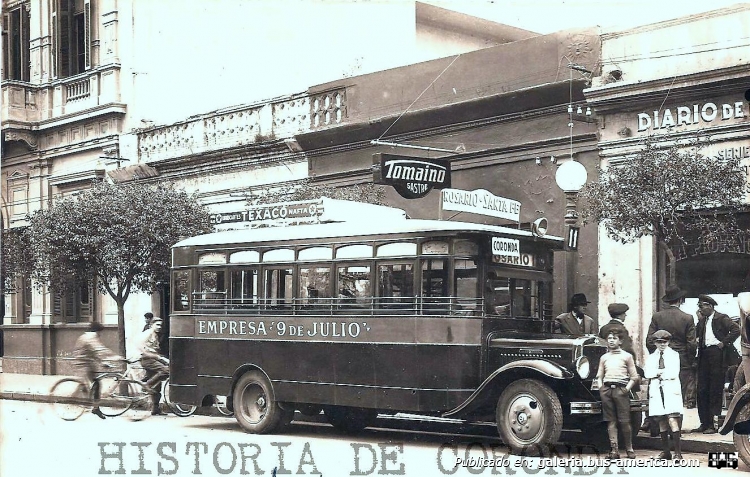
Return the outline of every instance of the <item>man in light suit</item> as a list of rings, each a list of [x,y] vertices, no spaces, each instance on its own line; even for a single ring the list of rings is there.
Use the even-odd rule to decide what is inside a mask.
[[[665,330],[671,334],[669,347],[678,353],[680,357],[680,373],[679,377],[685,408],[692,408],[696,406],[694,365],[697,346],[695,325],[692,316],[680,310],[680,306],[684,301],[686,294],[678,285],[670,285],[666,289],[662,300],[666,303],[667,307],[653,314],[647,335],[646,347],[651,354],[657,349],[653,336],[656,331]]]
[[[572,296],[569,305],[569,311],[556,317],[553,322],[553,332],[581,336],[589,334],[597,334],[598,330],[594,320],[589,316],[584,313],[589,302],[584,294],[578,293]]]

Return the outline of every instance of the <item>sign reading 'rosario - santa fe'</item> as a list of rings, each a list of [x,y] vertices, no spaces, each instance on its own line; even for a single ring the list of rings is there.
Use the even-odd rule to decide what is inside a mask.
[[[410,199],[423,197],[433,189],[442,189],[451,185],[450,164],[449,160],[424,158],[375,153],[373,157],[373,183],[391,185],[403,197]]]
[[[441,204],[443,210],[448,210],[466,212],[506,219],[518,222],[520,218],[521,202],[497,196],[484,189],[469,191],[457,189],[445,189],[442,191]]]

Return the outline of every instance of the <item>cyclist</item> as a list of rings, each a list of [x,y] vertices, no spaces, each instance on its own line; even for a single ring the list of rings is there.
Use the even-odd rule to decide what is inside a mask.
[[[88,327],[88,331],[84,332],[78,339],[74,348],[75,365],[80,369],[83,376],[88,382],[92,392],[93,402],[94,405],[91,412],[102,419],[106,419],[99,407],[100,392],[99,387],[99,382],[94,379],[96,375],[102,372],[102,368],[113,367],[105,360],[120,360],[121,358],[114,353],[101,342],[99,334],[103,327],[101,323],[97,322],[91,322]]]
[[[168,359],[160,354],[160,335],[163,323],[161,318],[154,316],[151,320],[151,327],[142,333],[140,342],[141,364],[146,371],[146,378],[144,389],[153,395],[151,415],[157,415],[162,414],[159,407],[159,402],[161,398],[161,383],[169,377]]]

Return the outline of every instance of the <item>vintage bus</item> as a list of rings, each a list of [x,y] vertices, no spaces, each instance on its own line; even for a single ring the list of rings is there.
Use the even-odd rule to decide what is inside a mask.
[[[515,451],[556,442],[564,425],[580,429],[601,420],[598,392],[592,391],[592,376],[606,347],[599,338],[552,334],[552,285],[553,251],[563,248],[563,240],[519,229],[470,223],[403,218],[399,220],[322,224],[226,231],[189,238],[173,246],[171,337],[171,399],[196,406],[216,395],[225,396],[241,427],[252,433],[276,432],[292,419],[295,410],[305,414],[323,414],[333,426],[350,432],[371,425],[378,414],[404,412],[477,421],[495,421],[501,438]]]

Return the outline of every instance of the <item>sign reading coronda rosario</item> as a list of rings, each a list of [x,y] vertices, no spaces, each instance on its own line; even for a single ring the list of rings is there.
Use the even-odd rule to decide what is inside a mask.
[[[457,189],[444,189],[442,192],[441,203],[442,209],[456,211],[467,212],[511,220],[518,222],[520,218],[521,203],[514,200],[496,196],[484,189],[480,189],[472,191],[468,191]]]
[[[433,189],[442,189],[451,185],[451,173],[450,161],[443,159],[435,159],[376,153],[373,157],[373,183],[391,185],[403,197],[410,199],[423,197]]]
[[[498,237],[492,237],[492,242],[491,246],[493,255],[497,256],[516,257],[520,258],[520,244],[518,239],[514,239]]]

